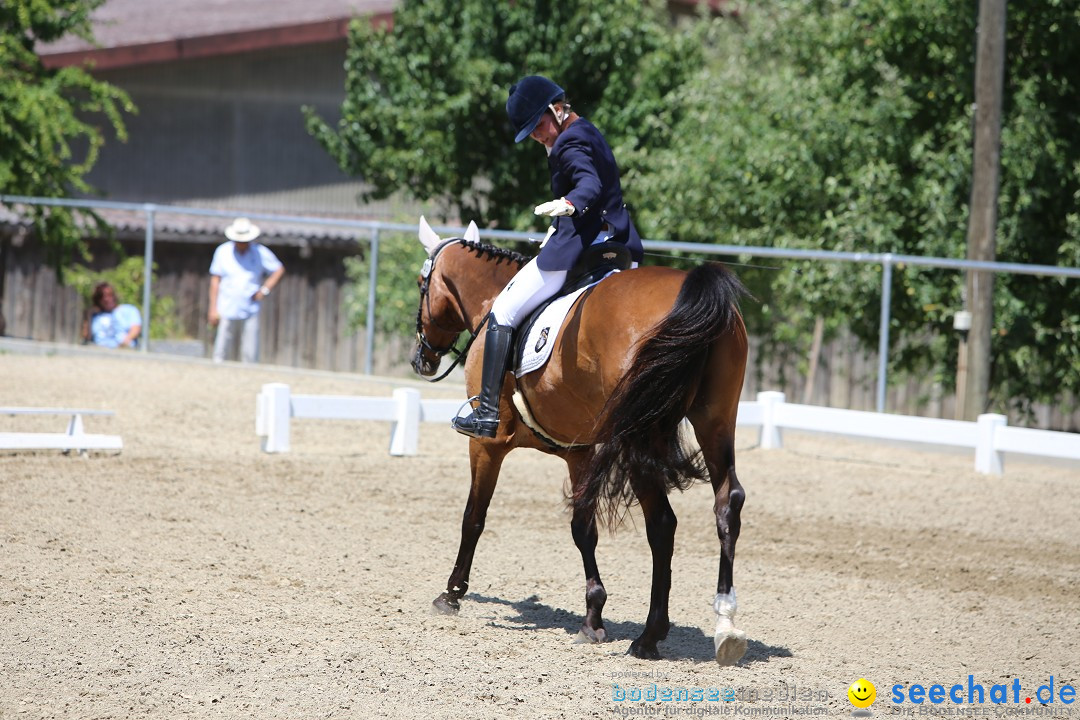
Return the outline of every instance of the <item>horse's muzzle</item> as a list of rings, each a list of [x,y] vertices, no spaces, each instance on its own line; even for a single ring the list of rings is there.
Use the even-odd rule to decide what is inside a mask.
[[[433,376],[437,371],[442,358],[437,358],[433,361],[428,359],[425,355],[423,347],[417,343],[411,364],[415,372],[420,375],[426,377]]]

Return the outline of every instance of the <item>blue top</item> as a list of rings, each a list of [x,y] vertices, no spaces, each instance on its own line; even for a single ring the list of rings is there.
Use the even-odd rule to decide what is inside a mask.
[[[117,348],[133,326],[142,324],[141,313],[135,306],[128,304],[119,305],[110,312],[99,312],[92,317],[90,326],[92,342],[102,347]],[[130,346],[137,347],[137,339]]]
[[[597,128],[584,118],[579,118],[556,138],[548,159],[553,197],[565,197],[576,209],[572,216],[554,218],[555,231],[538,254],[537,265],[542,270],[566,270],[571,268],[583,248],[602,238],[624,243],[628,246],[635,261],[640,262],[643,256],[641,241],[623,200],[619,172],[611,148]]]

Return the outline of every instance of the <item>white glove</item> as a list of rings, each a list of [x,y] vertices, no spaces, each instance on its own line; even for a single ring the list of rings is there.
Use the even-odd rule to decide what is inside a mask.
[[[564,198],[560,198],[536,206],[534,210],[534,214],[539,215],[546,215],[551,217],[568,216],[572,215],[575,211],[574,206]]]

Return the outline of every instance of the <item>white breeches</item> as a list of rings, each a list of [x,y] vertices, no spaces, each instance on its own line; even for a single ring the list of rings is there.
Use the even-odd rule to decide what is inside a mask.
[[[238,337],[240,341],[240,360],[245,363],[254,363],[259,361],[259,316],[255,315],[246,319],[234,319],[220,318],[213,350],[213,362],[221,362],[225,360],[227,355],[232,355]]]
[[[551,297],[561,288],[567,277],[567,270],[545,271],[538,268],[536,257],[523,267],[511,280],[494,301],[491,311],[498,325],[517,327],[519,322],[546,300]]]
[[[545,301],[554,296],[566,281],[568,270],[546,271],[539,269],[536,257],[520,270],[495,299],[491,310],[497,324],[510,326],[517,328],[518,324]],[[630,269],[636,268],[639,263],[633,262]]]

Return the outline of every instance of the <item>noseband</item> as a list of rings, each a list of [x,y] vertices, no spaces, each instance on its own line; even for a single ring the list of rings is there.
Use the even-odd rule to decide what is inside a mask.
[[[421,296],[416,319],[416,335],[418,344],[421,349],[427,351],[440,360],[448,353],[452,353],[455,357],[450,366],[442,374],[435,378],[428,378],[421,375],[424,380],[434,383],[444,379],[466,356],[479,331],[479,327],[469,332],[470,336],[463,348],[459,349],[454,347],[462,331],[458,331],[449,345],[442,347],[436,347],[429,342],[424,332],[422,320],[423,309],[426,301],[430,321],[438,329],[448,333],[452,331],[442,327],[436,322],[430,306],[430,278],[434,270],[437,258],[441,251],[448,245],[460,241],[454,238],[445,241],[438,246],[425,261],[420,273],[422,280],[420,291]],[[479,325],[483,326],[483,319]]]

